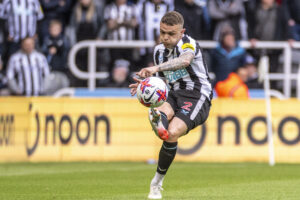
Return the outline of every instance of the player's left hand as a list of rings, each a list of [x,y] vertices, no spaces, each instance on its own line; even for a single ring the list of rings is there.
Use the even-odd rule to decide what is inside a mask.
[[[153,67],[149,67],[141,69],[137,74],[139,76],[143,78],[146,78],[151,76],[155,73],[158,72],[158,67],[156,66],[151,66]]]
[[[133,77],[133,80],[137,83],[131,84],[129,86],[130,89],[131,87],[130,92],[133,97],[136,93],[137,89],[137,88],[140,83],[141,82],[143,81],[135,77]]]

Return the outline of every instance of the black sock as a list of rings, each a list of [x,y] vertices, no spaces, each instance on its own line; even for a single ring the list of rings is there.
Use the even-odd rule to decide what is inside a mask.
[[[161,118],[163,126],[164,124],[165,129],[168,129],[169,124],[169,120],[168,122],[167,116],[164,112],[160,112],[161,114]]]
[[[166,173],[174,158],[176,154],[177,148],[177,142],[171,143],[164,141],[161,148],[159,155],[158,165],[157,170],[158,173],[162,174],[166,174]]]

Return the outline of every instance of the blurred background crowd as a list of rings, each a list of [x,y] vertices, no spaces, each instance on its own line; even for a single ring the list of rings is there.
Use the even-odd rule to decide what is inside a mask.
[[[164,13],[173,10],[179,11],[183,15],[185,22],[186,33],[197,40],[212,40],[218,42],[218,46],[214,49],[204,51],[208,67],[212,75],[212,82],[219,96],[247,96],[247,88],[259,88],[263,86],[258,82],[257,63],[261,55],[268,55],[270,63],[270,72],[280,72],[280,50],[245,50],[239,45],[239,41],[244,40],[250,41],[253,48],[258,41],[288,41],[292,47],[294,41],[300,41],[300,0],[294,0],[2,0],[0,6],[0,53],[1,57],[0,72],[0,83],[1,95],[20,95],[33,96],[51,94],[57,89],[65,87],[87,87],[87,81],[78,79],[70,73],[68,65],[68,54],[71,47],[82,40],[149,40],[159,42],[159,22]],[[127,87],[131,81],[131,74],[143,67],[153,65],[151,48],[130,49],[115,49],[97,49],[97,71],[105,71],[110,73],[109,78],[98,81],[97,87]],[[88,55],[88,49],[81,49],[76,56],[76,65],[83,71],[87,71]],[[52,85],[57,83],[57,87],[51,90]],[[51,79],[51,75],[55,74],[56,79]],[[272,88],[279,87],[273,83]],[[46,77],[51,81],[45,82]]]

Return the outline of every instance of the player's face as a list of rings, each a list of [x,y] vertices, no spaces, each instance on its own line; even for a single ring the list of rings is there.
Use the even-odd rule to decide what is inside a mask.
[[[160,40],[164,45],[166,48],[170,48],[170,49],[174,48],[182,37],[183,33],[184,33],[185,29],[183,29],[182,25],[175,25],[171,26],[163,23],[160,23]]]

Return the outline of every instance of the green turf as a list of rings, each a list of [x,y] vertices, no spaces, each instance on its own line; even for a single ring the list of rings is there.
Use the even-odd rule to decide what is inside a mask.
[[[82,199],[89,200],[104,199],[113,199],[118,200],[127,199],[131,200],[136,199],[147,199],[148,190],[150,181],[155,171],[156,166],[143,163],[83,163],[24,163],[0,164],[0,200],[23,199],[29,200],[32,199],[42,200],[53,199],[71,200]],[[279,164],[274,167],[270,167],[266,164],[245,163],[237,164],[180,163],[174,162],[165,179],[163,195],[165,199],[185,199],[189,200],[193,199],[206,200],[300,200],[300,165],[283,164]]]

